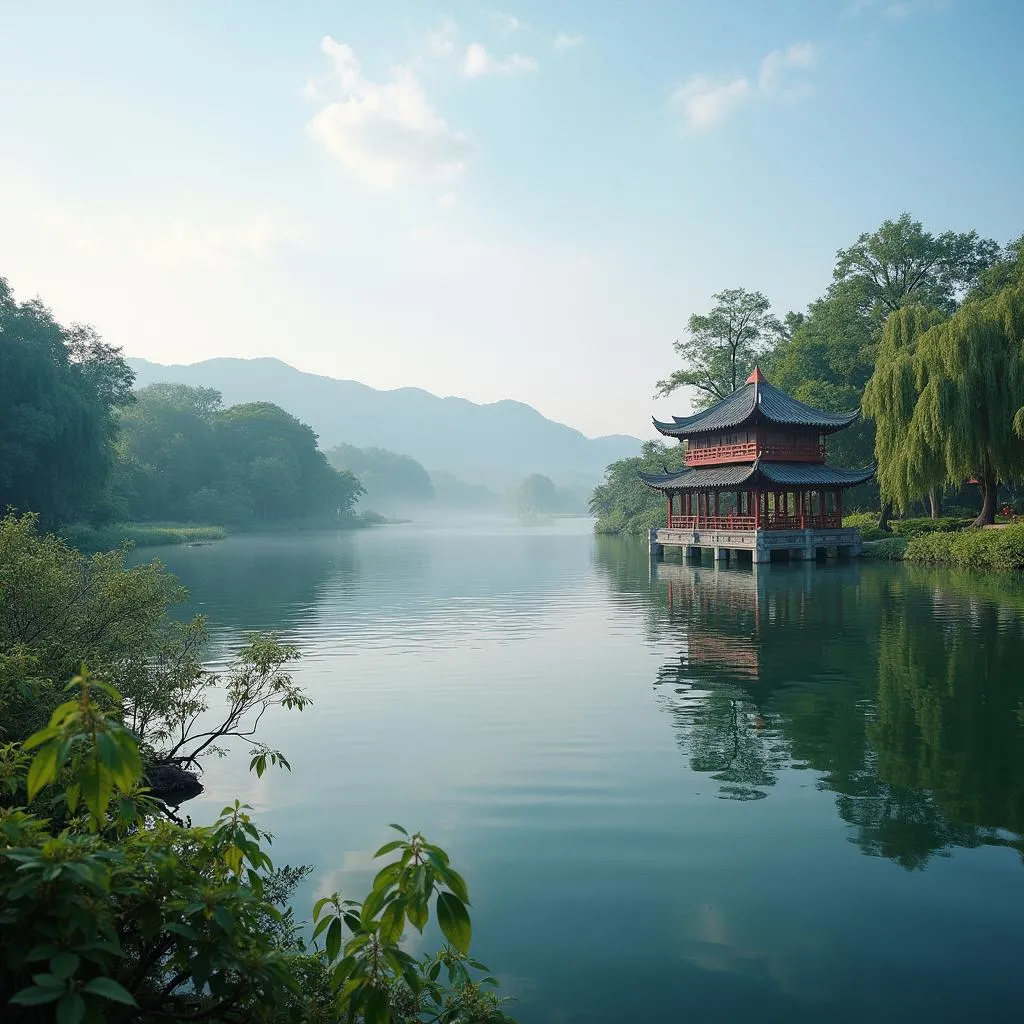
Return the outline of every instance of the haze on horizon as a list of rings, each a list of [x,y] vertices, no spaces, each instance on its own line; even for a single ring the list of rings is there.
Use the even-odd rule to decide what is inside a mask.
[[[190,363],[214,356],[274,356],[300,369],[385,389],[416,387],[481,403],[513,398],[588,434],[649,436],[650,415],[686,412],[685,398],[654,402],[653,383],[674,369],[672,346],[690,314],[708,309],[712,292],[740,286],[765,292],[780,316],[823,293],[835,250],[907,209],[931,231],[970,230],[1005,241],[1005,212],[1019,204],[1022,148],[1018,107],[1024,80],[1018,52],[1024,9],[1012,0],[781,0],[771,5],[654,1],[632,10],[611,2],[501,5],[458,2],[437,7],[387,0],[371,5],[310,0],[285,14],[280,6],[105,2],[84,6],[60,0],[47,6],[4,4],[0,44],[0,89],[13,101],[0,106],[0,271],[22,300],[38,293],[62,321],[89,322],[128,355],[165,363]]]

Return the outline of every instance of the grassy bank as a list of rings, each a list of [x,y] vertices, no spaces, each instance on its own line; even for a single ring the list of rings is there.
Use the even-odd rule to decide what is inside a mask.
[[[59,533],[67,544],[85,552],[103,551],[119,548],[126,542],[142,547],[208,542],[223,539],[227,534],[223,527],[215,526],[202,526],[167,523],[119,523],[100,526],[77,524],[64,527]]]
[[[909,537],[891,537],[866,543],[864,547],[864,556],[873,559],[950,566],[962,569],[975,569],[1001,571],[1024,571],[1024,524],[1004,527],[962,530],[954,532],[931,532]]]

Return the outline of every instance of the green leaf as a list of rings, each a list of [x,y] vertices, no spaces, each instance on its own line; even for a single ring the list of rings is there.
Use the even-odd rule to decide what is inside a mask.
[[[464,904],[469,905],[468,888],[462,876],[452,868],[446,866],[445,870],[440,876],[445,884],[456,896]]]
[[[438,923],[444,936],[462,953],[468,953],[472,933],[470,920],[465,905],[452,893],[444,892],[438,895],[436,907]]]
[[[40,1005],[58,1000],[65,992],[64,988],[32,986],[21,990],[11,997],[9,1003],[23,1005]]]
[[[337,959],[341,948],[341,939],[342,935],[340,918],[333,918],[327,931],[326,942],[326,950],[329,962],[332,962]]]
[[[112,978],[99,977],[91,980],[85,985],[83,991],[91,994],[100,996],[109,1000],[132,1006],[138,1006],[135,998],[121,985]]]
[[[394,862],[387,865],[378,872],[371,886],[372,890],[385,890],[396,884],[401,874],[402,868],[400,862]]]
[[[40,749],[33,759],[29,769],[27,779],[28,796],[30,803],[42,788],[54,781],[57,775],[57,766],[58,749],[56,744],[51,744]]]
[[[57,954],[49,960],[50,973],[62,981],[72,976],[78,968],[81,962],[79,957],[73,953],[65,951]]]
[[[385,908],[380,920],[380,937],[382,942],[389,945],[397,943],[401,936],[404,928],[405,912],[405,907],[402,900],[396,899]]]
[[[409,834],[401,825],[394,823],[390,823],[389,827],[399,832],[408,838]]]
[[[378,858],[387,854],[406,845],[404,840],[393,840],[386,843],[379,848],[374,855],[374,858]]]
[[[80,1024],[85,1015],[86,1009],[85,999],[77,993],[67,993],[59,1001],[56,1008],[56,1024]]]
[[[370,988],[363,1003],[363,1013],[365,1024],[389,1024],[391,1019],[390,1008],[390,1003],[387,990],[383,988]]]
[[[314,920],[317,920],[324,907],[333,901],[331,895],[318,900],[314,906],[313,913]]]

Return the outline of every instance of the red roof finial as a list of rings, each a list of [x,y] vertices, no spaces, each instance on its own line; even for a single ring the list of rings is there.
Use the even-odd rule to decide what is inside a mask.
[[[746,383],[760,383],[765,382],[765,378],[759,367],[756,365],[746,380]]]

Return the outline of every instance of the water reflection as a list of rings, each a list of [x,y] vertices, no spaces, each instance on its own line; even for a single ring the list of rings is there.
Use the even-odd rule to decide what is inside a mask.
[[[1024,590],[1018,581],[856,564],[732,569],[682,562],[638,566],[636,558],[605,559],[599,546],[596,559],[617,592],[647,595],[647,630],[673,653],[656,671],[655,697],[670,719],[691,769],[709,776],[723,800],[766,799],[787,772],[810,768],[818,775],[818,788],[835,794],[835,807],[861,851],[915,870],[956,848],[1010,845],[1024,854],[1024,639]]]

